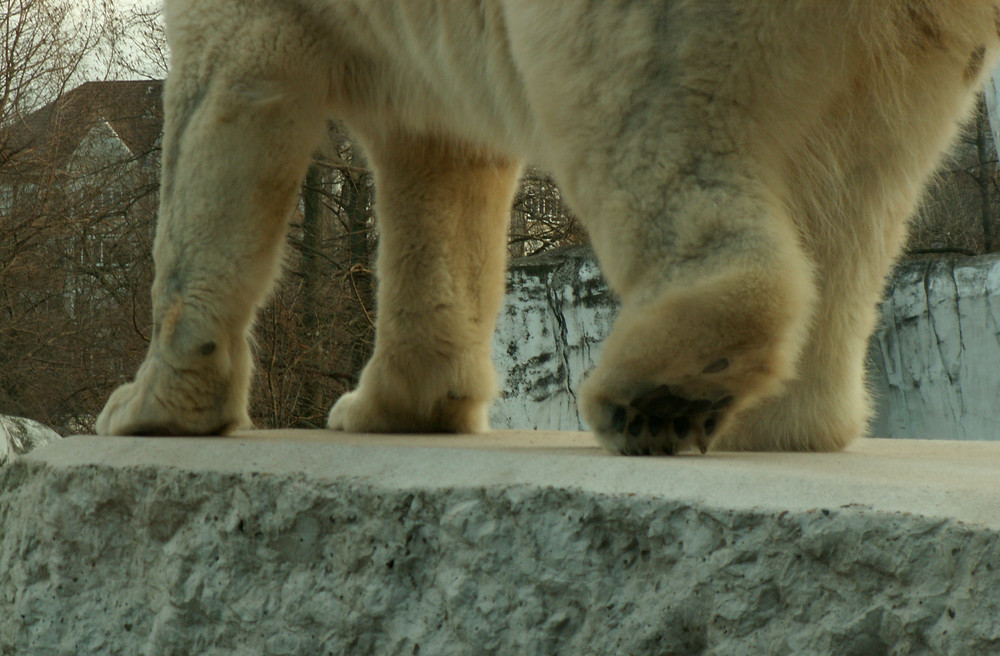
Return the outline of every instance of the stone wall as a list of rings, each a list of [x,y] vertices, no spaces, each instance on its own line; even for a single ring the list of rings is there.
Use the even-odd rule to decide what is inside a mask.
[[[957,256],[906,261],[898,267],[891,279],[881,309],[882,322],[870,345],[870,380],[878,402],[878,411],[873,427],[873,435],[893,437],[961,439],[1000,439],[1000,254],[973,258]]]
[[[971,258],[955,256],[911,260],[899,265],[891,278],[880,310],[883,321],[872,340],[870,358],[870,384],[878,407],[871,434],[886,437],[957,439],[997,439],[1000,435],[1000,255]],[[577,247],[513,262],[494,346],[502,393],[490,417],[495,428],[578,430],[584,428],[577,410],[574,393],[585,373],[597,363],[602,341],[610,331],[618,304],[601,277],[589,250]]]
[[[588,433],[463,436],[366,436],[315,431],[247,432],[227,438],[142,438],[70,437],[23,456],[0,470],[0,656],[82,656],[110,654],[173,656],[491,655],[661,656],[665,654],[926,655],[1000,654],[1000,507],[995,503],[1000,444],[863,439],[842,453],[712,453],[663,458],[624,458],[603,453]]]
[[[603,340],[610,331],[618,308],[602,277],[595,260],[587,248],[571,247],[553,253],[515,261],[509,272],[505,302],[499,318],[494,347],[494,357],[501,380],[501,394],[490,413],[493,428],[579,430],[583,428],[577,407],[575,393],[584,375],[596,363]]]

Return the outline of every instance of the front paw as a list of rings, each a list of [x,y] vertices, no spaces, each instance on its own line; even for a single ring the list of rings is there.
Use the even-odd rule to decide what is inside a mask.
[[[214,435],[252,426],[244,404],[234,395],[225,383],[192,371],[176,371],[154,361],[147,361],[140,369],[134,382],[122,385],[113,392],[96,421],[96,432],[100,435]]]
[[[363,427],[364,422],[358,417],[358,413],[356,408],[359,402],[357,390],[343,394],[336,402],[329,412],[327,423],[327,427],[332,430],[354,432],[358,431],[371,430]]]

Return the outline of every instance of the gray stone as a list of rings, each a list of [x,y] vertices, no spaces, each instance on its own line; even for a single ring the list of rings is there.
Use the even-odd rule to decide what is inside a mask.
[[[1000,301],[1000,254],[979,257],[947,256],[903,262],[889,278],[886,297],[879,310],[883,319],[870,346],[869,383],[877,406],[871,433],[876,436],[919,439],[1000,439]],[[601,344],[611,330],[619,303],[602,280],[595,261],[586,249],[571,248],[540,258],[528,258],[514,262],[494,343],[495,358],[501,381],[501,396],[490,415],[494,428],[584,430],[573,395],[584,375],[598,360]]]
[[[17,457],[57,439],[61,439],[60,435],[53,430],[36,421],[19,417],[0,415],[0,467],[12,461]]]
[[[514,261],[508,276],[507,291],[494,340],[494,358],[501,380],[501,393],[491,409],[491,425],[496,428],[558,430],[581,430],[583,426],[578,411],[575,393],[585,373],[595,366],[603,340],[610,331],[618,308],[589,249],[582,247],[570,247],[548,254]]]
[[[882,320],[870,347],[870,376],[879,402],[873,429],[875,435],[893,437],[935,437],[953,439],[1000,439],[1000,255],[974,257],[954,256],[907,261],[898,266],[890,282],[885,300],[881,306]]]
[[[730,454],[634,459],[605,455],[588,434],[500,434],[481,437],[372,437],[289,431],[213,439],[69,438],[27,455],[0,471],[0,654],[288,655],[365,654],[601,654],[733,654],[987,654],[1000,652],[1000,507],[995,500],[1000,444],[867,439],[838,454]]]

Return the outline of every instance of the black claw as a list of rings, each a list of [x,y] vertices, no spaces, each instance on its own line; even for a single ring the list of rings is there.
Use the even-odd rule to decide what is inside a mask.
[[[728,407],[733,403],[734,399],[733,395],[728,395],[713,403],[710,408],[712,410],[719,410],[724,409]]]
[[[627,414],[624,407],[618,406],[614,412],[611,421],[611,430],[615,433],[622,433],[625,428],[627,420]]]
[[[653,452],[657,455],[671,456],[674,455],[674,440],[659,440],[653,448]]]
[[[702,373],[705,374],[711,374],[721,372],[729,366],[729,362],[727,358],[722,358],[707,366]]]
[[[637,415],[628,425],[628,433],[634,437],[636,437],[641,433],[644,423],[643,417],[641,415]]]
[[[717,426],[717,418],[714,414],[706,419],[703,426],[705,435],[708,436],[712,435],[715,430]]]
[[[678,439],[682,439],[686,437],[690,431],[691,427],[690,418],[681,416],[683,417],[678,417],[673,420],[673,429],[675,434]]]

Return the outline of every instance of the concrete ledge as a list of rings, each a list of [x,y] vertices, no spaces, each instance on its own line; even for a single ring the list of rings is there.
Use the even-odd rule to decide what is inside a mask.
[[[584,433],[500,433],[483,437],[344,436],[325,432],[280,431],[213,439],[69,438],[34,451],[0,470],[0,655],[13,654],[407,654],[983,654],[1000,652],[1000,443],[867,440],[840,454],[716,454],[635,460],[604,455]]]

